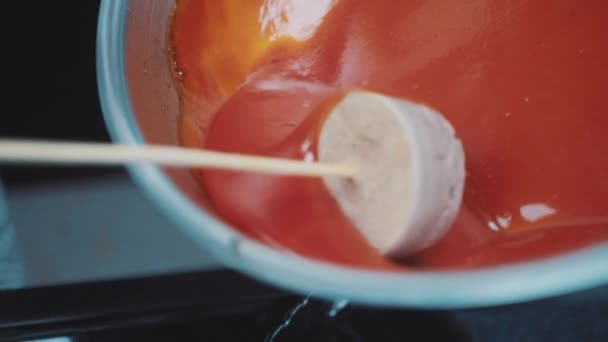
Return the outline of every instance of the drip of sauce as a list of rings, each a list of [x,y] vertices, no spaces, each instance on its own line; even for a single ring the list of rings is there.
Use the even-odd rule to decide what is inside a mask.
[[[463,2],[430,1],[322,1],[274,0],[240,1],[179,0],[171,34],[182,101],[181,138],[185,145],[227,151],[305,159],[316,159],[316,133],[328,109],[346,90],[365,89],[424,103],[442,112],[455,128],[463,142],[467,159],[467,177],[462,210],[448,235],[436,245],[408,259],[412,266],[435,268],[463,268],[487,266],[549,256],[608,240],[608,96],[608,46],[603,43],[608,32],[608,21],[604,20],[608,2],[589,0],[582,6],[571,0],[543,1],[500,1],[478,0]],[[339,210],[320,180],[270,176],[232,172],[208,171],[199,174],[203,186],[220,215],[248,235],[305,256],[358,267],[390,269],[402,268],[374,251]]]

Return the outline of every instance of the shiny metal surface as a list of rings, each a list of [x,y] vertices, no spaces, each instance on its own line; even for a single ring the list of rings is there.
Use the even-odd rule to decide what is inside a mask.
[[[189,271],[193,270],[202,271],[214,269],[218,267],[205,251],[199,248],[172,225],[147,200],[127,177],[123,175],[95,179],[57,182],[29,187],[10,187],[8,194],[10,212],[16,228],[26,276],[24,287],[88,282],[98,280],[128,278]]]
[[[23,267],[18,249],[16,233],[13,226],[10,221],[2,183],[0,181],[0,290],[7,289],[13,289],[22,287],[24,283]]]

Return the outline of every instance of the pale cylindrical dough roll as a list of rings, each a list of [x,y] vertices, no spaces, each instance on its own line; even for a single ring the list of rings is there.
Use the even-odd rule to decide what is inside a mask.
[[[405,256],[430,246],[445,234],[453,222],[459,210],[462,197],[465,173],[463,148],[452,127],[439,113],[425,106],[369,92],[357,91],[348,94],[335,107],[329,115],[320,132],[318,151],[320,161],[350,163],[357,167],[357,175],[352,179],[328,177],[323,180],[345,214],[375,248],[384,254],[392,256]]]

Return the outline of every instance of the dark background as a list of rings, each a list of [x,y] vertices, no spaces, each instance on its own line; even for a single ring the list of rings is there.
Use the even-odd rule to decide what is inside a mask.
[[[58,1],[13,1],[5,3],[2,25],[2,49],[5,60],[3,71],[3,110],[0,119],[0,137],[96,141],[110,141],[104,125],[99,102],[96,80],[95,49],[99,0],[63,0]],[[0,176],[10,185],[19,185],[67,179],[93,177],[123,172],[121,168],[100,168],[28,167],[0,166]]]

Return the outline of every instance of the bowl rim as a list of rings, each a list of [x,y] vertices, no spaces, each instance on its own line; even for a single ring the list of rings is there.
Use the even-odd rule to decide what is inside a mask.
[[[244,237],[224,223],[205,213],[177,189],[159,167],[151,164],[140,164],[127,167],[130,176],[156,206],[182,231],[224,265],[256,279],[285,289],[329,300],[346,300],[367,305],[394,307],[413,307],[435,309],[473,308],[516,303],[560,295],[600,286],[608,283],[608,242],[549,258],[487,269],[452,271],[424,271],[397,273],[354,269],[308,259],[270,247]],[[105,122],[113,141],[125,144],[143,144],[144,140],[134,116],[129,97],[125,69],[125,37],[128,0],[101,0],[97,34],[97,75],[100,100]]]

